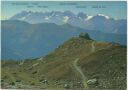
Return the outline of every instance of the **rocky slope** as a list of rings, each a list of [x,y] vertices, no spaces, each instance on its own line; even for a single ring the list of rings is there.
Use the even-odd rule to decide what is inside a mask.
[[[19,61],[2,61],[2,88],[39,88],[44,89],[42,88],[48,89],[63,90],[64,88],[73,90],[76,89],[95,89],[114,89],[118,90],[127,88],[126,87],[126,48],[125,46],[121,46],[117,44],[108,43],[104,42],[97,42],[93,40],[88,38],[88,35],[86,35],[85,34],[86,38],[82,36],[78,37],[74,37],[64,43],[57,48],[51,53],[43,57],[38,58],[29,60]]]

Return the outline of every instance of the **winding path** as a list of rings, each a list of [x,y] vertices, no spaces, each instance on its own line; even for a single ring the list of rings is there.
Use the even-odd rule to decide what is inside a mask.
[[[77,65],[77,63],[79,60],[79,58],[77,58],[73,63],[74,68],[78,71],[76,72],[79,72],[83,81],[82,81],[84,86],[84,90],[89,90],[88,86],[86,82],[87,82],[87,79],[84,74],[80,67]],[[92,47],[91,52],[94,52],[95,50],[94,42],[93,41],[91,45]]]
[[[79,66],[77,66],[77,63],[79,59],[78,57],[73,63],[73,65],[77,71],[78,72],[79,72],[82,77],[81,77],[83,81],[82,80],[84,87],[85,88],[83,89],[88,90],[88,87],[86,81],[87,83],[87,79]]]

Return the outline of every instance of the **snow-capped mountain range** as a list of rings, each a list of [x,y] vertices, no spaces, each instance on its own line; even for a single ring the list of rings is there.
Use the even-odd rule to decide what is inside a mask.
[[[44,22],[50,23],[54,23],[58,25],[61,25],[67,23],[73,26],[79,27],[84,29],[100,31],[107,33],[113,33],[122,34],[126,34],[127,28],[127,21],[128,20],[124,19],[117,20],[113,18],[103,14],[98,14],[94,16],[90,16],[82,12],[77,13],[79,14],[74,14],[73,12],[69,11],[62,11],[64,12],[59,11],[43,12],[37,12],[27,11],[23,11],[11,17],[10,20],[19,20],[28,22],[32,24],[41,23],[46,23]]]

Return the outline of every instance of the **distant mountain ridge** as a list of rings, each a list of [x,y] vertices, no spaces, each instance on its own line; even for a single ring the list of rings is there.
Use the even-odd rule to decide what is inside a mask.
[[[37,12],[27,11],[23,11],[11,17],[10,20],[19,20],[28,22],[33,24],[42,23],[54,23],[58,25],[61,25],[67,23],[73,26],[75,26],[85,29],[92,30],[96,30],[101,31],[107,33],[125,34],[126,34],[127,28],[127,21],[128,20],[124,19],[117,20],[113,18],[103,14],[98,14],[94,16],[90,16],[82,12],[77,13],[79,14],[74,14],[73,12],[69,11],[65,11],[63,12],[59,11],[43,12]]]
[[[27,23],[27,22],[15,20],[7,20],[1,22],[2,32],[1,30],[2,38],[2,59],[23,59],[36,57],[43,56],[54,50],[54,48],[55,48],[61,44],[66,40],[67,40],[73,36],[77,36],[78,35],[82,32],[86,32],[89,33],[90,37],[95,40],[106,42],[104,41],[111,42],[119,43],[125,45],[126,45],[126,35],[124,34],[114,34],[104,33],[99,31],[95,31],[83,29],[76,27],[69,25],[71,24],[57,25],[53,23],[49,23],[31,24]]]

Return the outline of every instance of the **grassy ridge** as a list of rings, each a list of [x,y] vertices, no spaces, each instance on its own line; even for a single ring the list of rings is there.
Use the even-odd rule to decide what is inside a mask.
[[[51,53],[44,57],[45,58],[39,59],[39,58],[31,60],[27,60],[21,65],[19,65],[19,62],[11,62],[5,61],[7,62],[2,61],[2,79],[8,84],[12,82],[17,82],[15,81],[20,80],[24,83],[22,84],[32,85],[34,86],[39,85],[41,89],[45,87],[49,88],[54,87],[58,87],[63,88],[63,87],[65,83],[69,84],[71,88],[81,88],[84,86],[80,84],[76,84],[79,82],[82,82],[80,74],[77,72],[73,66],[73,63],[76,58],[79,58],[78,64],[81,68],[88,80],[91,79],[96,78],[98,81],[98,86],[92,85],[88,87],[93,88],[121,88],[126,87],[126,48],[116,44],[106,43],[97,42],[92,40],[88,40],[83,38],[77,37],[73,37],[62,45],[57,48]],[[47,86],[39,82],[43,80],[47,80],[49,84]],[[92,42],[94,42],[95,51],[92,54]],[[70,83],[74,83],[72,87]],[[3,87],[7,87],[4,84]],[[63,81],[63,83],[61,82],[59,81]],[[105,48],[108,47],[109,45],[109,48]],[[59,84],[55,83],[58,82]]]

